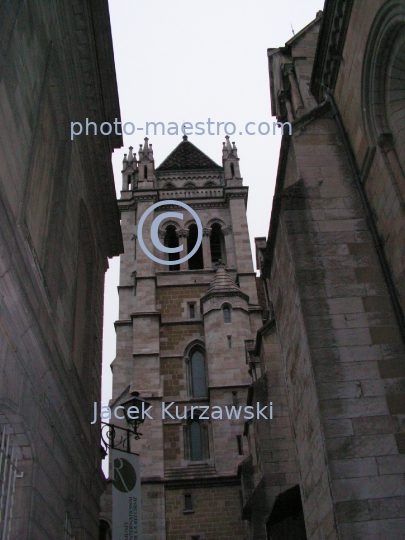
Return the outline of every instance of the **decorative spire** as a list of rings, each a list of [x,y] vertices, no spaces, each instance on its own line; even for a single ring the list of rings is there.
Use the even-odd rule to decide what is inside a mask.
[[[127,164],[128,162],[127,158],[127,154],[125,152],[123,160],[123,164]]]
[[[231,154],[232,150],[232,149],[229,138],[230,139],[228,135],[225,136],[226,142],[226,146],[228,150]]]
[[[237,158],[238,157],[237,152],[237,148],[234,141],[233,143],[232,141],[232,151],[233,155]]]
[[[187,141],[188,140],[188,136],[187,135],[183,135],[182,139],[184,140],[182,141]]]
[[[214,277],[207,291],[207,295],[215,293],[230,293],[243,294],[241,290],[227,272],[225,268],[225,264],[219,259],[217,269]]]
[[[145,141],[144,144],[143,151],[146,156],[148,153],[149,148],[148,141],[149,140],[148,137],[145,137],[144,140]]]
[[[132,152],[133,148],[131,145],[129,148],[128,160],[129,164],[130,162],[131,164],[134,159],[133,154]]]

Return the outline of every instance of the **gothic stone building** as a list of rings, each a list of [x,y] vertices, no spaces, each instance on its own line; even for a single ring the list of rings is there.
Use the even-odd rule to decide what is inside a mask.
[[[253,421],[244,428],[252,449],[240,468],[243,486],[244,518],[249,520],[250,539],[331,539],[348,540],[405,538],[405,353],[404,349],[405,267],[405,4],[403,0],[326,0],[325,11],[281,48],[268,50],[272,111],[280,122],[291,121],[293,136],[283,136],[268,238],[256,239],[258,263],[267,293],[267,322],[258,331],[250,359],[257,378],[249,390],[249,402],[272,396],[275,418],[269,425]]]
[[[119,319],[116,324],[117,340],[117,356],[113,363],[113,401],[135,390],[153,406],[153,420],[146,419],[141,440],[131,448],[141,455],[143,540],[219,540],[244,539],[245,533],[241,513],[240,478],[237,473],[239,464],[248,453],[243,440],[243,419],[199,419],[202,406],[238,407],[244,405],[251,378],[248,373],[246,349],[262,324],[262,311],[259,305],[246,217],[248,188],[243,186],[236,147],[227,140],[223,148],[223,165],[219,166],[184,137],[182,143],[155,169],[152,147],[147,138],[136,159],[132,151],[124,159],[123,186],[120,202],[125,253],[121,259]],[[136,226],[144,213],[154,203],[172,199],[185,202],[197,211],[203,227],[203,241],[197,253],[187,262],[169,266],[154,262],[140,249]],[[184,210],[184,222],[169,217],[162,220],[159,227],[160,240],[168,247],[183,246],[183,253],[189,253],[196,243],[197,229],[194,219]],[[179,211],[177,206],[158,207],[148,218],[143,229],[143,238],[148,249],[160,259],[162,255],[150,242],[151,221],[169,210]],[[176,402],[179,417],[162,419],[161,402]],[[196,407],[192,418],[191,406]]]
[[[0,538],[9,540],[85,540],[98,538],[99,520],[99,500],[104,484],[100,463],[100,426],[90,426],[93,402],[100,400],[102,311],[104,274],[108,266],[108,258],[123,251],[110,157],[113,149],[122,146],[121,136],[80,137],[70,141],[70,122],[89,119],[99,124],[120,117],[107,0],[86,0],[63,2],[16,0],[0,2]]]

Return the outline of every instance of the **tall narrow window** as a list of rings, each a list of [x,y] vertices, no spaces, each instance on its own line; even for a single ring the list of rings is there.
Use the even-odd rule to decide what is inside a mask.
[[[144,179],[147,179],[147,167],[148,166],[144,165]]]
[[[171,248],[175,247],[179,247],[179,241],[177,236],[175,227],[173,225],[169,225],[166,229],[166,233],[164,243],[165,246]],[[179,252],[175,253],[169,253],[168,256],[169,261],[175,261],[179,259]],[[180,265],[169,265],[169,271],[175,271],[180,269]]]
[[[193,510],[193,504],[192,497],[191,493],[186,493],[188,494],[184,494],[184,510],[185,512],[189,512]]]
[[[131,175],[128,175],[127,179],[128,181],[128,190],[131,190],[131,182],[132,180]]]
[[[202,269],[204,268],[203,259],[203,255],[202,244],[201,244],[196,252],[188,261],[188,266],[190,270]],[[187,252],[190,253],[195,246],[198,236],[198,230],[196,224],[192,224],[189,228],[189,232],[187,240]]]
[[[236,437],[237,441],[237,445],[238,453],[239,455],[243,455],[243,450],[242,437],[241,435],[237,435]]]
[[[9,538],[11,528],[12,514],[15,487],[15,483],[17,475],[17,465],[16,448],[11,441],[11,438],[4,428],[3,433],[0,432],[0,462],[2,465],[0,468],[0,526],[0,534],[2,534],[1,538]]]
[[[191,319],[195,319],[196,314],[195,311],[195,303],[190,303],[189,306],[189,318]]]
[[[192,393],[193,397],[207,397],[207,390],[205,368],[205,360],[203,355],[201,351],[197,349],[193,353],[191,357],[191,369],[192,389]]]
[[[227,336],[228,342],[228,347],[229,349],[232,348],[232,336]]]
[[[231,310],[230,306],[227,305],[223,307],[223,318],[225,323],[231,323]]]
[[[233,178],[235,176],[234,165],[235,164],[231,163],[230,166],[232,177]]]
[[[218,263],[219,260],[226,264],[226,255],[224,237],[220,225],[216,223],[212,224],[212,232],[210,238],[211,260],[212,264]]]
[[[72,532],[72,527],[70,517],[68,513],[68,512],[65,513],[64,530],[64,540],[75,540],[75,538]]]
[[[135,270],[131,275],[133,279],[133,284],[134,296],[136,296],[137,282],[136,277],[137,273]]]
[[[190,424],[190,453],[191,461],[203,461],[202,442],[201,424],[199,420],[193,420]]]
[[[107,521],[103,520],[100,521],[99,532],[99,540],[111,540],[111,530],[110,526]]]

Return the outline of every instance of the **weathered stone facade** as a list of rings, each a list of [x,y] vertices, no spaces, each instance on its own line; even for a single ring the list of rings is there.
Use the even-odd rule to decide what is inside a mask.
[[[267,293],[267,323],[259,330],[250,362],[258,377],[248,393],[250,402],[264,393],[273,398],[275,419],[267,430],[253,422],[244,429],[251,446],[257,449],[241,465],[244,497],[244,514],[250,521],[250,539],[384,539],[405,537],[405,471],[404,264],[404,239],[405,25],[404,1],[329,1],[325,2],[325,11],[282,48],[269,50],[272,109],[280,122],[292,121],[293,135],[283,137],[268,240],[256,239],[258,262]]]
[[[90,426],[93,401],[100,401],[102,316],[104,274],[108,266],[107,258],[119,254],[123,248],[110,158],[112,150],[123,145],[120,136],[70,138],[70,122],[89,119],[98,123],[120,119],[107,0],[59,2],[15,0],[1,3],[0,16],[0,432],[9,434],[16,447],[17,473],[10,533],[3,530],[5,505],[12,500],[2,489],[4,477],[0,474],[0,537],[18,540],[52,540],[57,538],[96,539],[99,533],[99,497],[105,485],[101,465],[99,425]],[[4,453],[0,459],[4,471]]]
[[[153,406],[153,420],[146,419],[142,429],[143,437],[131,447],[141,455],[143,540],[182,540],[189,539],[220,540],[243,539],[245,534],[241,513],[240,478],[236,472],[247,451],[243,446],[243,419],[198,419],[203,406],[238,407],[245,403],[251,378],[248,373],[246,351],[262,321],[251,254],[246,216],[247,188],[243,186],[236,147],[227,140],[223,149],[223,166],[218,166],[185,138],[156,170],[152,149],[147,138],[136,159],[131,149],[123,164],[123,188],[119,205],[121,209],[125,254],[121,259],[120,296],[120,319],[116,322],[117,340],[117,356],[113,363],[113,402],[135,390]],[[187,262],[169,267],[152,261],[140,248],[137,224],[144,213],[153,203],[173,199],[185,202],[197,211],[203,227],[203,239],[201,249]],[[166,217],[159,226],[160,241],[168,246],[184,245],[182,256],[195,246],[195,223],[184,210],[185,222]],[[143,230],[143,238],[148,249],[160,259],[162,255],[150,242],[150,228],[153,220],[169,210],[179,211],[179,207],[158,207],[148,218]],[[161,402],[174,402],[172,415],[162,420]],[[196,407],[194,421],[190,414],[190,406]],[[188,407],[188,414],[184,416],[184,407]]]

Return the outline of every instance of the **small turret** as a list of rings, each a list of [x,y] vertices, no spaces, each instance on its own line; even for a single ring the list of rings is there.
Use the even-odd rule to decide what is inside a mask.
[[[133,149],[132,145],[129,149],[129,154],[124,154],[122,174],[122,191],[128,191],[134,188],[135,183],[138,169],[136,158],[136,154],[133,154]]]
[[[123,163],[123,168],[122,172],[124,172],[128,165],[127,154],[124,154]]]
[[[239,159],[237,153],[237,149],[234,142],[231,143],[228,135],[224,138],[227,140],[223,144],[223,162],[225,181],[227,185],[241,186],[243,182],[240,173],[239,163]]]
[[[139,182],[143,183],[150,182],[155,182],[154,163],[152,144],[149,144],[149,139],[145,136],[143,148],[140,144],[139,155],[138,167],[139,175]],[[143,187],[147,187],[145,184]]]

